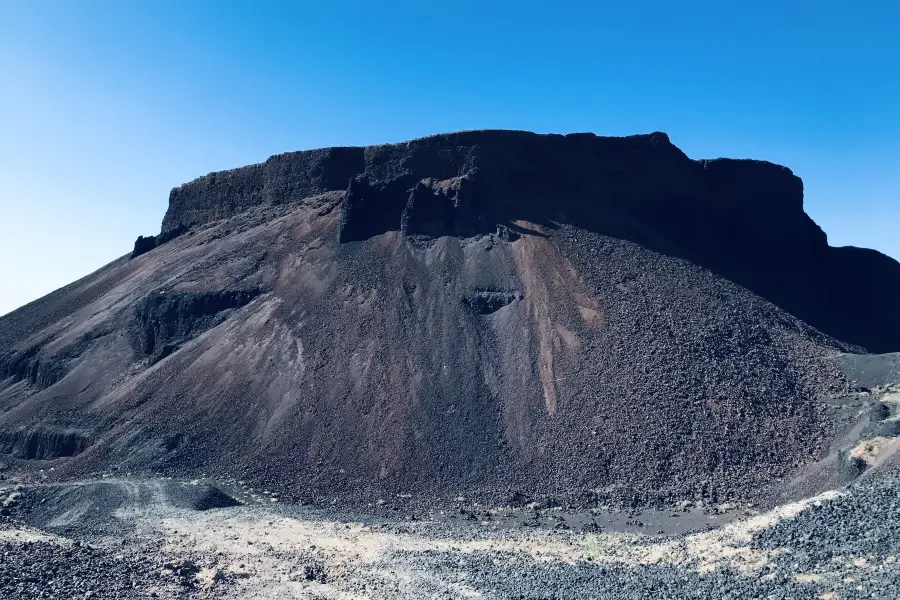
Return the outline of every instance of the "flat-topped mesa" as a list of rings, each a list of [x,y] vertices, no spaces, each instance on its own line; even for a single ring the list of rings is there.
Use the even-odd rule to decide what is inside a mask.
[[[265,163],[208,175],[173,190],[157,244],[186,228],[228,218],[253,207],[293,203],[328,192],[342,193],[339,242],[357,242],[393,230],[411,237],[469,236],[499,232],[502,239],[513,240],[529,223],[569,225],[637,242],[653,250],[680,256],[725,275],[826,332],[874,351],[896,349],[900,325],[885,294],[851,299],[840,285],[859,272],[884,281],[900,281],[900,265],[889,258],[829,247],[824,233],[803,210],[803,182],[786,167],[755,160],[691,160],[662,133],[606,138],[587,133],[563,135],[487,129],[444,134],[399,143],[364,147],[343,147],[288,153],[270,157]],[[142,252],[155,245],[142,240]]]
[[[281,154],[268,159],[265,163],[208,175],[172,190],[162,232],[230,217],[252,207],[290,203],[328,191],[349,190],[368,206],[357,213],[369,220],[377,215],[375,227],[360,227],[348,240],[383,232],[382,223],[389,223],[388,228],[400,229],[400,217],[413,189],[424,180],[439,182],[466,176],[471,183],[472,209],[490,214],[489,220],[517,218],[570,220],[595,219],[599,210],[622,210],[639,214],[662,203],[695,204],[726,208],[735,202],[710,196],[716,190],[758,210],[795,211],[802,214],[802,183],[786,168],[755,161],[691,161],[661,133],[623,137],[600,137],[592,134],[546,135],[520,131],[493,130],[442,134],[401,143],[364,147],[341,147]],[[351,191],[350,180],[362,176],[373,189],[362,198],[361,178]],[[749,190],[764,192],[748,199]]]
[[[49,478],[79,477],[116,468],[189,477],[215,473],[309,504],[343,503],[348,510],[411,493],[398,507],[455,506],[459,494],[482,505],[516,505],[551,499],[570,506],[668,506],[680,500],[759,502],[785,492],[780,484],[813,474],[787,493],[829,486],[845,470],[824,454],[846,441],[847,412],[822,401],[851,389],[831,357],[846,347],[813,329],[876,351],[900,351],[900,263],[870,250],[828,248],[824,234],[803,212],[803,183],[784,167],[758,161],[690,160],[663,133],[620,138],[482,130],[366,148],[335,148],[277,156],[263,164],[208,176],[175,190],[163,232],[137,242],[133,253],[0,319],[0,449],[21,461],[62,459]],[[880,410],[862,436],[892,434]]]

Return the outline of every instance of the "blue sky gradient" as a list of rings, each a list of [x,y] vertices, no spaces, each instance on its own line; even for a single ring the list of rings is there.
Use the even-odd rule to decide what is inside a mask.
[[[869,246],[900,259],[900,3],[895,0],[737,3],[720,1],[546,2],[357,2],[49,1],[0,0],[0,303],[0,315],[84,275],[129,251],[137,234],[157,233],[170,188],[208,172],[259,162],[278,152],[333,145],[365,145],[460,129],[510,128],[549,132],[592,131],[606,136],[663,130],[691,157],[754,157],[785,164],[805,180],[807,212],[827,231],[831,244]]]

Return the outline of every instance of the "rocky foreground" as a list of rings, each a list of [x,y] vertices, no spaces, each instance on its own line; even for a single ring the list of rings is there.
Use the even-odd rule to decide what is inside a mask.
[[[462,499],[454,513],[360,515],[282,505],[266,494],[237,485],[230,489],[244,500],[237,506],[213,507],[229,496],[217,491],[212,507],[204,503],[214,486],[196,481],[105,479],[58,486],[22,486],[17,493],[4,489],[8,516],[0,519],[0,598],[107,598],[440,599],[559,600],[593,598],[687,598],[896,599],[900,592],[900,470],[893,466],[865,477],[848,488],[763,511],[748,507],[701,507],[684,505],[664,511],[586,512],[536,507],[514,510],[471,506]]]

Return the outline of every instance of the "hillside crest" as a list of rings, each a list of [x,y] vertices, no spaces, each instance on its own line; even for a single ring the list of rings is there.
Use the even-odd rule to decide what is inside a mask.
[[[825,234],[803,210],[803,183],[790,169],[769,162],[743,159],[691,160],[661,132],[623,137],[602,137],[590,133],[540,134],[522,131],[480,130],[436,135],[393,144],[316,149],[276,155],[259,164],[206,175],[172,190],[162,226],[161,239],[173,237],[182,231],[234,216],[250,208],[291,204],[330,193],[341,200],[340,242],[357,242],[388,231],[433,238],[446,235],[464,237],[494,232],[509,240],[524,231],[520,223],[573,226],[634,241],[656,251],[688,259],[738,282],[834,337],[878,352],[900,350],[900,319],[887,298],[896,297],[900,283],[900,264],[877,252],[852,248],[830,248]],[[860,297],[847,281],[881,281],[886,293]]]

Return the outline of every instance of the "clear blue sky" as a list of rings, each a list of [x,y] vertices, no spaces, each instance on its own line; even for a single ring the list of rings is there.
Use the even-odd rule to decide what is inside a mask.
[[[663,130],[692,157],[756,157],[788,165],[806,181],[806,210],[824,227],[833,245],[868,245],[900,259],[900,4],[899,0],[683,1],[574,2],[564,1],[256,2],[0,0],[0,314],[88,273],[129,251],[137,234],[157,233],[171,187],[209,172],[261,161],[273,153],[312,147],[396,141],[443,131],[477,128],[511,128],[550,132],[590,131],[612,135]]]

